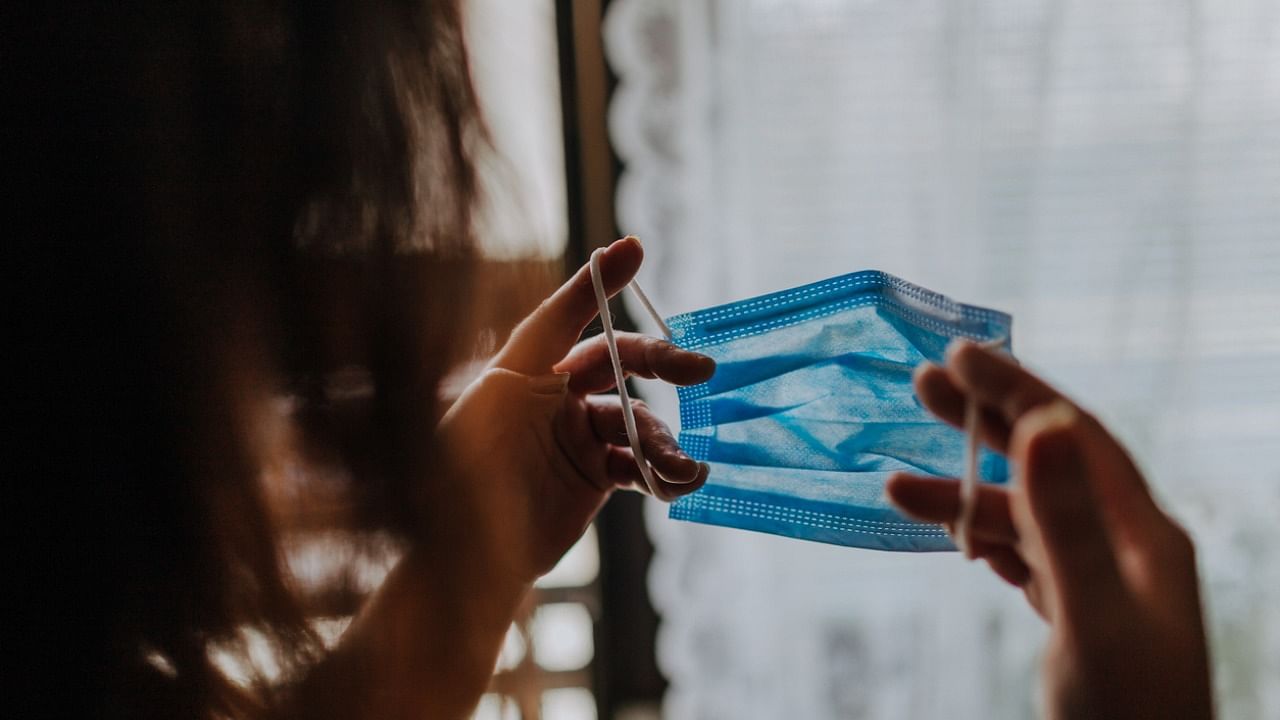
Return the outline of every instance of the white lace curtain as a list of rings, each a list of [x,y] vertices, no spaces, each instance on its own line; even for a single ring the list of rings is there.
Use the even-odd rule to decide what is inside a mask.
[[[606,24],[607,51],[621,82],[610,113],[614,141],[627,167],[617,197],[623,230],[641,235],[650,256],[640,280],[669,314],[868,267],[884,269],[958,298],[1012,311],[1017,355],[1107,420],[1135,454],[1161,497],[1197,539],[1209,613],[1219,702],[1223,718],[1280,717],[1280,79],[1280,2],[1261,0],[614,0]],[[649,522],[658,549],[650,590],[664,617],[659,660],[672,682],[664,710],[672,720],[728,718],[1019,718],[1036,716],[1037,655],[1045,631],[1016,593],[954,555],[920,557],[846,549],[669,521],[656,506]],[[663,416],[676,419],[674,393],[647,387]]]

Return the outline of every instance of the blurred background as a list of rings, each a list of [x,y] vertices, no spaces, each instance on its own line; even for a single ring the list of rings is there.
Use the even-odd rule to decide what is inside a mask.
[[[1222,718],[1280,717],[1280,393],[1280,1],[1262,0],[469,0],[468,21],[476,78],[503,161],[490,168],[484,232],[494,261],[582,264],[590,250],[625,232],[642,236],[649,256],[639,280],[667,315],[866,268],[883,269],[957,298],[1013,313],[1015,354],[1103,418],[1128,445],[1164,502],[1198,541]],[[531,598],[509,641],[477,719],[576,720],[843,718],[1036,718],[1037,655],[1045,632],[1018,594],[953,555],[914,556],[853,550],[669,521],[664,508],[627,493],[612,500],[597,524]],[[672,390],[643,383],[638,389],[673,425],[678,415]]]

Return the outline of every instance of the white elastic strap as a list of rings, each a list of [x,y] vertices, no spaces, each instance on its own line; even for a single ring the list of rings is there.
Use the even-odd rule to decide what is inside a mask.
[[[980,409],[977,403],[970,398],[965,405],[964,429],[967,437],[965,460],[966,469],[960,487],[960,504],[956,524],[956,543],[966,559],[974,559],[974,553],[970,540],[970,531],[976,503],[978,476],[978,467],[979,443],[978,436]]]
[[[629,284],[630,289],[634,292],[639,300],[654,322],[661,330],[665,338],[671,339],[671,330],[664,321],[647,296],[640,287],[637,281],[633,280]]]
[[[972,523],[977,501],[979,452],[980,448],[979,432],[980,418],[980,407],[971,397],[966,399],[964,422],[964,428],[967,438],[965,461],[966,468],[960,487],[960,504],[955,526],[956,544],[967,559],[974,559],[975,555],[970,538]],[[1003,346],[1005,339],[1000,338],[978,344],[983,348],[989,350],[997,349]]]
[[[645,490],[654,497],[662,497],[652,469],[644,457],[634,413],[625,382],[625,375],[621,362],[600,269],[600,258],[605,250],[597,249],[592,253],[589,264],[591,277],[605,338],[614,372],[616,385],[619,393],[627,436],[645,485]],[[666,336],[670,338],[670,331],[638,285],[633,280],[629,285],[640,299],[645,308],[663,330]]]

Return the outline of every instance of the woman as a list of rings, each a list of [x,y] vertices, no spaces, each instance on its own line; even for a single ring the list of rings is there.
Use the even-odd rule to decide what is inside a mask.
[[[447,0],[263,2],[46,5],[6,24],[23,35],[5,65],[24,88],[23,122],[10,126],[10,168],[24,169],[30,229],[13,233],[22,258],[12,336],[29,364],[14,395],[22,429],[12,468],[19,519],[9,525],[25,646],[10,646],[30,682],[15,681],[14,709],[114,717],[465,717],[481,693],[520,597],[575,540],[611,491],[639,480],[621,422],[604,345],[576,340],[596,310],[587,273],[581,271],[520,324],[483,373],[442,416],[440,378],[470,353],[480,319],[471,217],[478,190],[474,164],[487,145],[469,79],[458,4]],[[1185,710],[1208,712],[1191,547],[1149,502],[1116,444],[1083,415],[1042,410],[1056,394],[1008,363],[965,348],[948,367],[923,373],[921,393],[936,411],[952,420],[960,392],[990,405],[988,440],[1020,461],[1029,481],[1011,495],[986,490],[978,522],[992,567],[1022,587],[1055,627],[1051,708],[1062,717],[1090,717],[1116,700],[1114,681],[1135,676],[1133,700],[1159,708],[1161,678],[1176,678]],[[389,538],[400,560],[333,649],[326,650],[306,622],[307,602],[280,558],[291,533],[302,526]],[[653,339],[626,334],[619,346],[629,372],[675,383],[700,383],[715,370],[708,359]],[[638,409],[647,454],[671,497],[697,489],[707,469],[682,454],[661,421]],[[902,478],[891,489],[903,506],[929,520],[950,518],[955,490],[944,481]],[[246,661],[245,632],[266,640],[278,672],[233,683],[214,659],[220,650]],[[616,293],[640,267],[641,245],[626,239],[610,246],[601,262],[606,289]],[[1116,477],[1132,516],[1093,518],[1089,496],[1109,507]],[[1069,600],[1095,591],[1108,593],[1103,626]],[[1036,495],[1041,472],[1064,475],[1059,495]],[[1053,523],[1058,508],[1085,522],[1074,536]]]
[[[463,717],[485,688],[501,640],[524,593],[576,541],[613,488],[636,480],[615,397],[595,395],[612,385],[611,367],[601,342],[575,343],[597,308],[588,276],[581,274],[538,307],[441,422],[439,381],[475,347],[477,273],[471,249],[476,157],[488,149],[469,79],[457,3],[425,2],[188,3],[67,10],[26,26],[36,101],[30,129],[39,144],[44,226],[29,256],[40,302],[31,343],[54,376],[27,399],[28,409],[54,408],[33,462],[32,502],[54,512],[23,535],[46,580],[31,580],[34,674],[64,679],[65,691],[31,700],[118,716]],[[401,559],[333,652],[326,653],[306,622],[307,606],[280,558],[291,531],[305,523],[310,531],[350,530],[390,540]],[[686,384],[709,378],[711,362],[650,338],[624,334],[619,347],[629,372]],[[641,406],[638,412],[651,461],[674,496],[697,488],[706,470],[679,452],[669,432]],[[247,630],[267,640],[280,673],[242,688],[212,658],[219,650],[245,662]],[[610,293],[624,286],[642,262],[638,242],[616,242],[601,260]]]

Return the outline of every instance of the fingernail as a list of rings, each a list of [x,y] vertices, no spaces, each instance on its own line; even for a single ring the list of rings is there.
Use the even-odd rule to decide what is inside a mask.
[[[933,362],[926,360],[917,365],[914,369],[912,375],[913,381],[919,379],[921,376],[930,371],[940,367]]]
[[[984,350],[990,352],[1002,352],[1005,344],[1008,340],[1008,335],[989,339],[988,340],[976,343],[980,347]]]
[[[606,252],[613,252],[627,244],[633,244],[638,247],[643,247],[640,241],[636,236],[628,235],[611,243]]]
[[[676,344],[668,340],[662,340],[662,350],[670,357],[674,360],[678,360],[683,363],[687,363],[691,362],[697,365],[701,370],[714,370],[716,362],[712,357],[698,352],[687,350]]]
[[[557,373],[550,373],[529,378],[530,390],[535,394],[544,394],[555,395],[562,394],[565,390],[570,379],[570,373],[566,372],[561,372]]]
[[[1046,432],[1067,428],[1074,424],[1078,417],[1078,411],[1067,401],[1059,399],[1049,404],[1039,408],[1028,414],[1020,424],[1026,425],[1024,432],[1031,436]]]
[[[1071,476],[1082,472],[1081,459],[1073,444],[1063,436],[1056,438],[1052,437],[1072,427],[1078,421],[1079,413],[1069,402],[1060,399],[1029,412],[1015,425],[1012,445],[1018,449],[1012,453],[1015,457],[1022,457],[1032,441],[1038,438],[1037,466],[1058,476]]]
[[[696,480],[697,476],[696,472],[692,474],[685,472],[684,466],[691,465],[697,466],[696,462],[682,452],[678,451],[674,451],[667,454],[670,459],[680,466],[678,478],[664,473],[660,475],[665,482],[672,484],[679,485],[690,484]]]
[[[1031,497],[1033,511],[1040,508],[1055,519],[1078,518],[1084,513],[1092,512],[1093,497],[1088,487],[1087,472],[1084,459],[1068,429],[1075,421],[1076,411],[1065,403],[1059,402],[1044,409],[1025,436],[1028,469],[1036,474],[1028,491]],[[1046,522],[1046,517],[1040,517],[1041,522]]]
[[[968,347],[976,345],[973,341],[967,338],[961,337],[953,340],[949,343],[944,354],[944,358],[949,362],[954,359],[956,355],[963,351]]]

